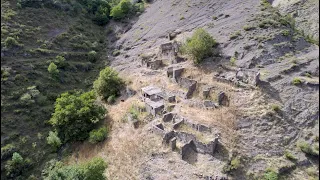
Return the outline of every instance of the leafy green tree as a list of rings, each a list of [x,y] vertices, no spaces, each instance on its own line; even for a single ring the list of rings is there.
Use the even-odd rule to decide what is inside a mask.
[[[84,174],[84,179],[89,180],[104,180],[107,178],[104,176],[104,172],[107,167],[106,163],[104,162],[102,158],[93,158],[93,159],[89,161],[89,162],[82,165],[82,167]]]
[[[201,28],[196,30],[191,38],[187,39],[186,43],[183,45],[181,49],[182,53],[186,54],[192,57],[194,61],[196,64],[201,62],[204,58],[212,55],[212,48],[216,45],[216,41],[214,40],[210,34],[203,29],[202,30]]]
[[[114,17],[113,18],[113,19],[118,20],[122,19],[126,16],[125,15],[120,6],[116,5],[118,6],[113,7],[110,13],[110,16]]]
[[[132,2],[131,4],[130,0],[121,0],[119,4],[119,5],[121,8],[121,9],[124,14],[128,14],[132,8]]]
[[[98,105],[95,103],[96,97],[95,93],[93,91],[82,93],[77,91],[73,93],[68,92],[64,93],[58,98],[56,100],[55,107],[55,111],[52,116],[49,122],[57,131],[59,135],[63,142],[71,141],[84,140],[88,137],[89,133],[94,127],[94,125],[100,121],[105,115],[106,111],[103,107]]]
[[[91,131],[89,135],[89,142],[94,144],[95,143],[103,141],[107,136],[107,134],[108,132],[106,127],[101,127],[103,128],[96,129]]]
[[[62,56],[58,55],[59,56],[56,56],[55,60],[55,64],[58,66],[56,67],[63,68],[66,66],[65,58]]]
[[[57,68],[56,64],[52,62],[51,62],[48,68],[48,72],[53,76],[54,76],[58,75],[59,71]]]
[[[47,143],[52,146],[55,150],[59,148],[61,145],[62,144],[60,138],[59,139],[58,134],[59,133],[55,132],[50,131],[49,134],[49,136],[47,138]]]
[[[15,178],[21,175],[24,169],[30,164],[30,160],[28,159],[25,160],[19,153],[15,152],[14,152],[11,160],[7,161],[7,165],[6,163],[5,168],[7,173],[7,177],[14,178]]]
[[[100,74],[99,78],[94,82],[93,87],[95,91],[98,95],[102,96],[104,100],[106,100],[111,96],[116,96],[120,94],[120,91],[124,84],[124,82],[118,77],[118,73],[111,68],[109,67],[107,67],[101,71]]]
[[[45,166],[44,170],[42,172],[42,176],[44,180],[76,180],[105,180],[104,172],[107,166],[105,162],[100,158],[93,158],[93,159],[86,163],[78,165],[74,165],[64,166],[61,162],[54,160],[49,161]]]

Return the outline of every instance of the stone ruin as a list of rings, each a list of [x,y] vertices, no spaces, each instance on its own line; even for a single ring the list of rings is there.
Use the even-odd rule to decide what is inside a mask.
[[[191,98],[197,87],[197,81],[187,78],[180,78],[179,80],[178,78],[178,83],[181,87],[185,89],[184,91],[180,92],[180,97],[185,98],[183,99],[187,99]]]
[[[233,85],[246,87],[247,85],[252,86],[258,86],[260,82],[260,72],[250,69],[244,69],[240,68],[236,70],[235,69],[231,69],[227,67],[222,66],[219,68],[224,70],[223,71],[214,75],[213,79],[218,81],[221,82],[231,84]],[[225,70],[226,70],[226,72],[222,72]]]
[[[159,88],[154,86],[148,86],[141,89],[142,100],[145,102],[146,110],[146,111],[154,116],[162,115],[166,110],[165,109],[165,101],[172,103],[176,102],[176,98],[174,94],[167,92],[163,91]]]
[[[177,140],[182,144],[180,151],[183,160],[185,160],[188,162],[192,162],[193,156],[196,156],[196,153],[208,154],[213,156],[216,150],[217,146],[219,142],[218,137],[215,138],[211,141],[207,143],[204,143],[198,140],[196,136],[192,134],[185,132],[180,132],[179,129],[183,124],[199,132],[212,134],[213,129],[204,125],[195,123],[188,119],[178,115],[174,113],[165,113],[162,119],[163,123],[159,123],[153,126],[153,132],[163,137],[163,143],[169,145],[173,151],[174,150],[177,149]],[[171,127],[164,127],[169,123]]]
[[[181,57],[178,55],[179,49],[179,44],[176,42],[171,42],[167,43],[160,45],[160,47],[157,57],[163,60],[167,60],[171,63],[169,64],[175,64],[186,61],[186,59]]]
[[[172,81],[177,83],[178,81],[181,77],[185,70],[184,68],[180,67],[169,67],[167,70],[167,77],[172,79]]]

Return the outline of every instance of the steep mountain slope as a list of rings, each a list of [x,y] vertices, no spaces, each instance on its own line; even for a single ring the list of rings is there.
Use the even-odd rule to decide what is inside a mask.
[[[129,86],[138,92],[143,86],[154,85],[175,93],[178,89],[167,77],[166,67],[155,70],[146,67],[140,62],[145,57],[156,57],[161,44],[171,42],[168,38],[169,33],[177,33],[175,40],[182,43],[198,28],[204,28],[216,39],[219,44],[214,57],[209,58],[201,64],[196,66],[190,61],[178,64],[186,69],[184,76],[195,80],[200,84],[213,86],[214,92],[225,91],[230,99],[230,106],[212,110],[207,110],[198,105],[202,103],[200,86],[191,100],[180,100],[174,111],[198,122],[208,125],[221,135],[220,144],[225,149],[221,149],[212,157],[199,154],[195,164],[185,163],[176,153],[161,145],[161,140],[151,132],[152,126],[158,120],[144,121],[142,127],[134,131],[129,123],[123,123],[130,106],[138,101],[137,95],[109,108],[111,121],[113,122],[113,130],[107,143],[101,146],[102,151],[85,146],[80,147],[78,157],[85,159],[95,154],[100,154],[110,163],[107,173],[108,177],[118,179],[189,179],[222,178],[227,176],[231,179],[260,179],[272,169],[280,175],[281,179],[302,179],[315,178],[319,176],[319,164],[315,161],[315,157],[301,151],[300,141],[305,141],[313,149],[317,151],[319,119],[319,47],[306,41],[305,35],[297,30],[293,18],[281,13],[265,1],[255,1],[251,0],[239,1],[234,0],[228,1],[217,0],[181,1],[156,0],[150,4],[146,11],[130,25],[119,29],[120,38],[114,47],[121,55],[111,58],[111,66],[118,70],[122,76],[130,82]],[[219,82],[214,77],[218,74],[226,74],[234,71],[239,68],[254,70],[260,72],[261,80],[257,88],[243,88]],[[228,175],[222,173],[224,167],[234,158],[241,156],[241,162],[238,169]],[[293,162],[285,157],[290,152],[297,160]],[[315,17],[316,13],[308,9]],[[319,34],[316,30],[310,34]],[[229,62],[233,57],[236,62]]]

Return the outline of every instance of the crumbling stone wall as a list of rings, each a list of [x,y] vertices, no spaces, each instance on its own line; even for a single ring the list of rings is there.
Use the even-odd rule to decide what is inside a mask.
[[[196,89],[197,87],[197,81],[187,78],[180,78],[178,82],[179,85],[184,88],[187,89],[186,96],[185,94],[186,98],[191,98],[191,97]]]
[[[256,71],[247,69],[243,70],[245,69],[239,69],[236,74],[236,76],[237,80],[241,81],[247,84],[254,85],[252,86],[257,86],[259,84],[260,80],[260,73]]]

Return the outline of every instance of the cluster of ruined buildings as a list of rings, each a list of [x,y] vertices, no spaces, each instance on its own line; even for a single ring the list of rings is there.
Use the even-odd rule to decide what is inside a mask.
[[[212,129],[204,125],[193,123],[195,122],[170,111],[175,107],[177,97],[184,99],[191,99],[197,88],[202,87],[202,91],[200,91],[205,100],[210,94],[210,92],[213,87],[211,86],[200,84],[196,81],[182,76],[185,70],[186,69],[178,64],[186,60],[179,56],[178,53],[179,45],[175,42],[169,42],[171,43],[161,44],[159,52],[156,56],[143,57],[141,63],[148,68],[155,70],[162,68],[164,66],[164,62],[169,62],[170,66],[166,68],[168,78],[170,78],[173,83],[177,83],[182,88],[174,92],[170,92],[155,86],[148,86],[141,89],[141,98],[145,103],[146,111],[154,117],[162,119],[162,121],[153,126],[153,132],[162,136],[163,138],[163,143],[170,146],[173,151],[179,149],[182,156],[182,159],[188,161],[189,157],[194,153],[200,153],[214,155],[219,141],[219,136],[213,133]],[[249,85],[254,86],[258,85],[260,74],[254,71],[240,69],[236,70],[225,69],[225,72],[221,71],[212,78],[218,81],[239,85],[239,82]],[[213,135],[211,142],[204,143],[198,140],[195,135],[185,132],[179,131],[179,129],[182,125],[187,126],[196,131]],[[217,108],[220,106],[228,106],[229,102],[227,95],[223,92],[218,93],[218,102],[214,102],[206,99],[202,105],[206,108]],[[182,144],[181,148],[177,148],[177,140]]]

